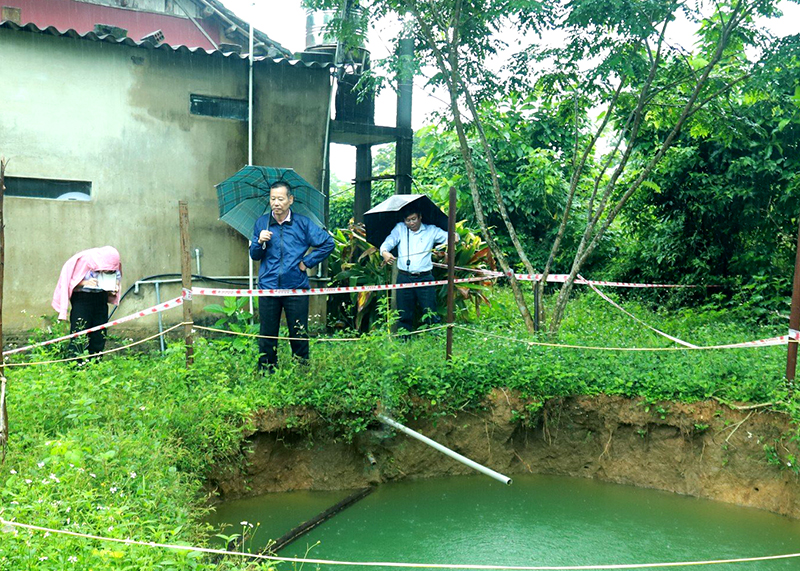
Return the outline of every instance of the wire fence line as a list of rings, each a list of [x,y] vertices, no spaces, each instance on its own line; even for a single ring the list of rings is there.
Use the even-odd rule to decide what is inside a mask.
[[[800,557],[800,553],[796,553],[740,558],[654,563],[558,566],[469,564],[447,564],[404,562],[350,561],[310,558],[295,558],[184,545],[179,545],[110,537],[32,525],[0,518],[0,524],[9,528],[16,528],[45,534],[69,536],[83,539],[161,549],[185,551],[270,561],[278,563],[293,563],[335,566],[380,567],[427,569],[492,570],[503,571],[588,571],[693,567],[739,563],[794,559]],[[0,531],[9,531],[1,528]]]
[[[263,560],[279,563],[306,563],[325,566],[379,567],[430,569],[494,570],[501,571],[575,571],[674,568],[704,566],[800,558],[800,553],[741,558],[657,563],[559,566],[517,565],[438,564],[432,563],[361,561],[346,561],[310,558],[290,558],[218,549],[115,538],[43,527],[4,519],[0,517],[0,532],[13,533],[23,530],[35,533],[70,536],[91,541],[111,542],[160,549],[191,551],[201,553]],[[492,332],[456,324],[444,324],[400,335],[418,334],[450,328],[480,336],[533,346],[566,349],[606,351],[680,351],[749,348],[779,345],[797,341],[798,333],[743,343],[709,346],[698,346],[685,343],[679,347],[611,347],[541,342],[536,340],[497,334]],[[229,335],[257,338],[269,338],[285,340],[298,339],[284,336],[267,336],[203,326],[184,321],[156,334],[92,356],[96,357],[125,350],[157,338],[186,325],[192,325],[194,329]],[[3,363],[0,367],[16,367],[53,364],[85,359],[86,355],[72,358],[23,363]],[[355,337],[330,337],[312,339],[317,342],[355,342],[368,339],[368,334]],[[654,329],[628,312],[592,287],[602,298],[650,329]]]
[[[506,336],[457,324],[446,324],[408,332],[392,333],[392,337],[406,337],[440,329],[453,328],[471,333],[527,345],[532,346],[577,350],[606,351],[656,352],[698,350],[719,350],[766,347],[800,342],[800,332],[790,330],[788,334],[738,343],[701,346],[686,342],[661,331],[633,315],[603,293],[590,282],[590,287],[605,301],[643,326],[682,346],[676,347],[624,347],[608,345],[588,345],[546,342],[535,339]],[[180,297],[165,303],[130,315],[100,326],[4,352],[0,370],[6,367],[19,367],[43,365],[81,360],[87,357],[81,356],[43,361],[11,363],[7,361],[10,355],[74,338],[99,330],[104,330],[131,320],[182,305]],[[315,342],[356,342],[368,339],[368,334],[352,337],[306,337],[270,336],[204,326],[190,322],[181,322],[151,336],[90,356],[94,357],[119,352],[165,335],[181,326],[192,325],[194,329],[207,331],[219,334],[254,338],[284,340],[311,340]],[[439,284],[439,282],[422,282],[410,284],[388,284],[376,286],[358,286],[350,288],[320,288],[314,294],[329,293],[355,293],[363,291],[384,291],[406,287],[430,287],[425,284]],[[269,295],[276,290],[227,290],[204,288],[195,288],[192,293],[184,292],[185,297],[192,295]],[[482,275],[475,278],[467,278],[462,281],[478,281],[486,279],[496,279],[497,275]]]

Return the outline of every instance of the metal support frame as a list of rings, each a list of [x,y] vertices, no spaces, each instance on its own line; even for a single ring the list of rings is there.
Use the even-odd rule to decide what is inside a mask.
[[[371,145],[365,144],[356,146],[356,177],[354,195],[354,221],[358,223],[364,223],[364,214],[371,208],[371,196],[372,162]]]
[[[219,50],[219,46],[208,34],[205,30],[189,12],[180,0],[175,0],[175,2],[198,29],[210,43],[211,43],[215,50]]]

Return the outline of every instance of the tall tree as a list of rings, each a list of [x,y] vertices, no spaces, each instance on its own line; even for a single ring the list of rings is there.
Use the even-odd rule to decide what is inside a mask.
[[[653,185],[645,186],[632,198],[625,219],[625,238],[620,245],[624,254],[614,272],[629,281],[640,279],[722,284],[738,287],[737,303],[749,304],[751,311],[765,317],[788,308],[800,201],[800,85],[798,81],[800,36],[783,40],[778,50],[755,71],[750,79],[733,89],[724,100],[711,104],[696,116],[690,129],[685,129],[652,174]],[[663,127],[657,115],[645,121],[642,153],[650,152]]]
[[[748,61],[744,49],[750,46],[767,49],[768,37],[753,24],[755,17],[775,15],[775,2],[768,0],[751,1],[739,0],[716,3],[714,13],[704,18],[695,5],[677,1],[672,2],[623,0],[603,2],[586,1],[571,4],[563,25],[571,39],[564,48],[541,51],[535,59],[552,58],[557,71],[541,78],[551,85],[569,86],[580,90],[606,106],[603,118],[575,161],[569,199],[562,218],[563,226],[571,215],[572,199],[580,182],[587,174],[587,160],[603,137],[612,137],[611,150],[605,156],[603,168],[591,175],[592,189],[584,204],[586,220],[583,234],[574,255],[568,278],[561,288],[550,323],[550,332],[557,332],[578,273],[633,194],[644,185],[648,185],[653,171],[676,141],[680,132],[691,125],[698,112],[724,97],[736,86],[748,80],[758,63]],[[699,40],[697,53],[689,53],[669,43],[667,32],[679,16],[699,23]],[[647,152],[643,152],[642,138],[655,133],[642,128],[647,117],[657,117],[664,128],[656,136]],[[556,238],[544,274],[549,272],[552,260],[560,248],[560,241]],[[600,63],[585,70],[581,66],[595,58]]]
[[[569,99],[604,108],[593,133],[585,136],[576,128],[570,184],[561,219],[539,287],[543,286],[563,245],[564,234],[578,206],[584,211],[583,231],[572,260],[568,276],[559,293],[548,329],[556,334],[578,274],[632,196],[642,187],[652,184],[650,177],[684,128],[690,127],[700,111],[725,97],[736,86],[748,80],[760,62],[748,60],[746,48],[758,48],[762,54],[770,53],[772,39],[754,24],[756,16],[775,16],[777,0],[722,0],[713,4],[713,12],[706,16],[702,4],[678,0],[576,0],[542,4],[529,0],[372,0],[365,3],[370,14],[410,16],[418,42],[419,61],[434,65],[437,72],[431,80],[448,88],[451,116],[457,133],[477,220],[487,241],[506,273],[512,269],[488,228],[479,190],[482,184],[491,185],[495,204],[517,255],[529,274],[534,272],[505,207],[504,196],[493,153],[484,131],[479,101],[493,96],[501,82],[488,70],[487,59],[497,56],[503,44],[497,33],[509,24],[524,32],[560,32],[562,40],[556,48],[542,48],[538,43],[513,59],[511,82],[528,86],[557,100]],[[672,44],[668,33],[678,20],[698,25],[698,40],[694,53]],[[512,275],[511,286],[528,329],[534,329],[522,292]],[[490,182],[478,181],[473,155],[481,152],[489,168]],[[481,145],[473,148],[466,135],[466,123],[473,125]],[[663,128],[659,131],[644,129],[645,119],[657,117]],[[600,144],[608,148],[598,169],[592,166]],[[649,149],[642,145],[643,137],[655,137]],[[335,4],[335,0],[317,0],[315,4]]]
[[[516,253],[528,273],[535,273],[508,214],[503,198],[492,151],[478,116],[478,105],[465,78],[482,77],[484,82],[491,84],[497,83],[484,65],[486,59],[495,55],[504,44],[497,39],[497,32],[506,24],[513,24],[521,28],[528,28],[536,21],[534,17],[548,14],[547,4],[526,0],[374,0],[361,3],[368,13],[376,17],[392,14],[401,17],[411,24],[413,33],[418,40],[416,50],[418,61],[434,65],[437,71],[431,82],[445,87],[449,95],[451,116],[457,135],[466,171],[476,219],[484,238],[504,272],[509,276],[514,297],[527,329],[532,332],[535,326],[520,285],[514,275],[514,270],[489,229],[480,193],[479,182],[473,158],[474,151],[466,134],[465,123],[470,120],[479,133],[481,149],[491,173],[491,185],[497,209]],[[313,0],[307,4],[318,7],[339,7],[341,14],[346,14],[346,6],[335,0]],[[345,31],[346,23],[343,18],[338,21],[339,33]],[[468,112],[462,112],[461,104],[467,106]]]

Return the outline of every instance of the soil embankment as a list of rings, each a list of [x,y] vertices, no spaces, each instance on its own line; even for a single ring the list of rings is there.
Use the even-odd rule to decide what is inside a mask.
[[[527,406],[518,396],[498,389],[489,396],[482,412],[405,422],[408,426],[478,462],[509,476],[527,472],[601,479],[605,481],[662,490],[763,509],[800,519],[800,479],[793,464],[800,455],[789,416],[756,408],[735,410],[715,402],[651,404],[617,397],[579,397],[550,401],[537,411],[534,418],[521,422]],[[293,411],[261,414],[256,418],[256,430],[248,438],[243,468],[221,467],[211,481],[223,500],[269,492],[303,489],[323,490],[355,488],[384,481],[471,473],[470,469],[415,440],[377,426],[350,444],[321,437],[323,421],[312,414]]]

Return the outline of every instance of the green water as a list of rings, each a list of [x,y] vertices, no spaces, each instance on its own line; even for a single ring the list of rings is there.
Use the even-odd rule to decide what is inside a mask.
[[[743,558],[800,552],[800,522],[758,510],[660,492],[581,479],[543,476],[516,476],[510,487],[481,476],[475,476],[383,484],[371,495],[335,516],[282,550],[278,555],[315,558],[360,561],[536,566],[627,564]],[[233,523],[232,532],[241,531],[241,521],[261,524],[248,548],[253,551],[346,497],[349,493],[292,492],[232,502],[219,506],[210,523]],[[705,566],[709,571],[751,571],[800,570],[800,558],[781,560]]]

